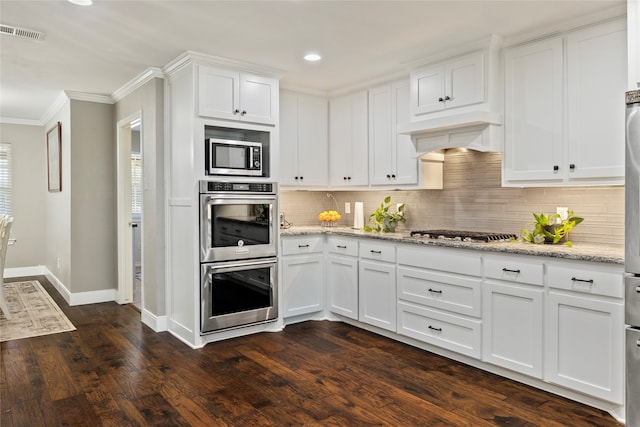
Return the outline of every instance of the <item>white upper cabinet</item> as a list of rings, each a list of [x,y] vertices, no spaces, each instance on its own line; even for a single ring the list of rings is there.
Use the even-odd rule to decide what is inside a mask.
[[[475,52],[448,61],[427,66],[414,70],[411,74],[411,115],[415,118],[425,114],[450,108],[455,108],[485,101],[485,91],[484,52]]]
[[[278,119],[278,81],[274,78],[233,70],[205,65],[199,65],[198,70],[198,112],[200,116],[267,124],[275,124]]]
[[[624,183],[624,103],[622,98],[626,85],[626,28],[624,20],[615,20],[592,26],[560,36],[507,49],[505,53],[505,143],[503,161],[503,186],[603,185]]]
[[[561,167],[564,169],[563,144],[563,39],[558,37],[509,49],[505,53],[505,125],[504,172],[503,176],[505,181],[562,181]]]
[[[326,186],[328,182],[328,103],[327,99],[321,97],[284,91],[280,95],[280,184],[287,186]]]
[[[609,181],[624,184],[625,107],[623,96],[626,89],[627,69],[627,57],[626,26],[624,21],[614,21],[567,35],[567,49],[568,57],[567,68],[568,120],[567,125],[569,174],[568,179],[577,183],[583,179]]]
[[[356,93],[331,99],[329,103],[329,121],[330,125],[329,150],[329,185],[334,186],[359,186],[368,184],[368,134],[367,91],[361,91]]]
[[[408,135],[398,134],[397,126],[409,122],[409,81],[402,81],[384,85],[369,90],[369,147],[370,173],[369,180],[371,185],[391,185],[416,184],[418,180],[418,162],[415,147]]]

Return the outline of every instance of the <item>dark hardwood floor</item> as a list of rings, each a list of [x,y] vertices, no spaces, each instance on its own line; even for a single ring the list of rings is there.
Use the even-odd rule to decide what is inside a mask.
[[[288,326],[284,332],[258,334],[211,344],[200,350],[192,350],[167,333],[155,333],[140,323],[140,313],[131,307],[108,303],[69,307],[44,277],[37,277],[77,328],[71,332],[1,343],[0,426],[181,426],[287,426],[310,425],[360,426],[375,425],[400,426],[618,426],[617,422],[606,413],[338,322],[309,322]]]

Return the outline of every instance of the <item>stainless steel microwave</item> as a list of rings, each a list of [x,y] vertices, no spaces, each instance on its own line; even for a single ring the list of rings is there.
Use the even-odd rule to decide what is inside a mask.
[[[262,168],[263,160],[262,144],[258,142],[240,141],[212,138],[206,140],[205,148],[206,164],[206,175],[212,175],[235,176],[262,176],[263,172]]]

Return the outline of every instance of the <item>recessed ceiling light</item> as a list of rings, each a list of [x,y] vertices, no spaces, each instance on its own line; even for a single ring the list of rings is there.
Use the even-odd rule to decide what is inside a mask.
[[[91,0],[67,0],[70,2],[74,4],[84,6],[88,6],[93,4],[93,1]]]
[[[322,58],[319,54],[315,53],[309,53],[304,56],[304,58],[306,61],[313,62],[318,61]]]

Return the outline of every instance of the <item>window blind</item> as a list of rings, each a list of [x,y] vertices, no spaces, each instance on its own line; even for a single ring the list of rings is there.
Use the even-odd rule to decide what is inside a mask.
[[[12,147],[10,143],[0,143],[0,214],[4,214],[11,215],[12,211],[11,199],[12,185]]]
[[[142,172],[141,155],[137,153],[132,153],[131,158],[131,198],[132,214],[138,214],[142,213]]]

